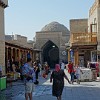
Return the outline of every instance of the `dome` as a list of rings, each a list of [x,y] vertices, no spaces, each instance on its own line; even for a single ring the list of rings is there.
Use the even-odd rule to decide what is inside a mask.
[[[52,22],[44,26],[41,30],[41,31],[48,32],[62,32],[63,35],[68,34],[69,34],[69,30],[67,29],[68,28],[63,25],[57,22]]]

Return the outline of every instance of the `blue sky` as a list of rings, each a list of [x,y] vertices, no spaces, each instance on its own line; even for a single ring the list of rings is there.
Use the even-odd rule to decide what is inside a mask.
[[[92,5],[93,4],[95,0],[9,0],[9,7],[5,9],[5,34],[14,34],[16,33],[20,35],[28,37],[28,40],[33,40],[33,36],[34,37],[36,32],[40,31],[45,25],[53,21],[56,21],[64,25],[69,29],[69,20],[71,19],[75,19],[88,18],[89,10]]]

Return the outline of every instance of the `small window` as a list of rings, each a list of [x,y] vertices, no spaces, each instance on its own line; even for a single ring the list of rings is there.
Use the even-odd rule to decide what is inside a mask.
[[[97,24],[91,24],[91,32],[97,32]]]

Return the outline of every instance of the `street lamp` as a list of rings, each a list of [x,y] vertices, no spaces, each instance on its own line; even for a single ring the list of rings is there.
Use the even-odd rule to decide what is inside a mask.
[[[51,46],[54,48],[55,46],[56,45]]]

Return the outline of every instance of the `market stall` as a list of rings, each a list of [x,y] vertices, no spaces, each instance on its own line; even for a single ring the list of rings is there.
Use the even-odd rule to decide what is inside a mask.
[[[90,61],[89,66],[92,72],[92,78],[93,80],[97,80],[97,78],[99,75],[100,70],[99,69],[99,63],[97,62],[91,62]]]
[[[87,68],[81,68],[82,74],[81,72],[80,79],[82,81],[92,81],[92,73],[91,69]]]

